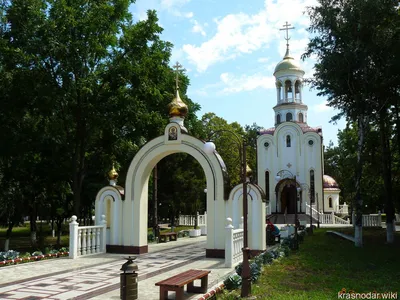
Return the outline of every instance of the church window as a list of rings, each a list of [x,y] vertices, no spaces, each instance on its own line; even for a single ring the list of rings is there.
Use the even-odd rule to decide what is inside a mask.
[[[298,116],[299,118],[298,117],[299,121],[299,122],[303,123],[304,122],[304,118],[303,113],[300,112]]]
[[[314,142],[313,140],[309,140],[308,142],[309,146],[313,146]]]
[[[315,203],[314,195],[315,193],[315,181],[314,170],[310,170],[310,186],[311,202],[312,204]]]
[[[291,114],[290,112],[286,114],[286,121],[292,121],[293,117],[292,112]]]
[[[300,95],[301,85],[300,81],[296,81],[295,86],[295,96],[296,100],[300,100]]]
[[[281,116],[279,113],[277,116],[277,122],[275,123],[280,124],[281,122]]]
[[[328,202],[329,206],[329,208],[332,208],[333,207],[332,198],[333,197],[329,197],[328,200],[329,204]]]
[[[286,147],[291,147],[291,139],[290,135],[287,135],[286,138]]]
[[[266,199],[267,201],[271,200],[269,198],[270,190],[270,186],[269,179],[270,181],[269,175],[269,171],[266,171],[265,174],[265,187]]]
[[[264,145],[267,149],[269,147],[269,143],[267,142],[265,142]]]

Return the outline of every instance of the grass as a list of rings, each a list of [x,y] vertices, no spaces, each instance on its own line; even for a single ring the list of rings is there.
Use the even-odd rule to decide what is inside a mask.
[[[300,249],[297,253],[292,251],[288,257],[275,262],[271,265],[265,266],[259,281],[252,286],[252,296],[256,299],[271,299],[275,300],[288,299],[292,300],[313,299],[317,300],[328,299],[338,299],[338,292],[344,288],[348,291],[352,290],[356,292],[400,292],[400,286],[400,234],[396,234],[396,243],[392,245],[385,245],[386,232],[382,229],[364,229],[364,248],[355,248],[352,242],[335,237],[326,235],[326,229],[315,230],[314,236],[306,236],[304,243],[300,244]],[[217,299],[235,299],[240,292],[236,291],[217,296]],[[343,229],[342,232],[352,234],[352,229]]]

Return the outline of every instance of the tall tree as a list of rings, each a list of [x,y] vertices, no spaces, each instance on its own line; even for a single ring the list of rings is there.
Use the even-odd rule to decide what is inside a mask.
[[[361,181],[363,169],[363,158],[364,143],[369,130],[369,121],[376,121],[381,131],[381,141],[382,151],[388,155],[381,161],[384,168],[385,187],[387,203],[385,208],[389,216],[389,223],[392,219],[393,211],[391,204],[392,200],[390,166],[390,154],[387,145],[388,140],[386,118],[388,109],[386,96],[384,99],[382,92],[390,87],[383,83],[382,78],[377,78],[377,74],[395,75],[394,73],[388,74],[386,70],[396,56],[390,46],[389,39],[397,34],[398,28],[389,22],[397,23],[398,16],[392,0],[375,1],[371,0],[347,0],[343,1],[319,0],[319,5],[308,9],[311,21],[309,31],[316,34],[310,41],[304,57],[316,55],[318,59],[312,85],[319,90],[319,95],[327,96],[329,105],[338,108],[342,112],[336,117],[346,116],[347,120],[357,122],[358,134],[357,166],[355,176],[356,193],[355,197],[356,215],[356,224],[355,228],[356,246],[362,246],[362,212]],[[388,38],[383,45],[388,52],[378,50],[380,46],[377,37],[384,32]],[[388,242],[393,242],[393,234],[389,233],[394,228],[388,223]],[[375,86],[379,80],[379,89]]]

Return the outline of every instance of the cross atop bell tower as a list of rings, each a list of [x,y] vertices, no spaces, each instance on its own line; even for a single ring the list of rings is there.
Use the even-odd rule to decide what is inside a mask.
[[[179,90],[179,75],[182,70],[182,66],[179,62],[175,62],[177,63],[173,66],[175,70],[176,76],[175,80],[176,82],[176,90]]]
[[[280,31],[284,30],[286,31],[286,35],[285,39],[287,42],[286,46],[287,46],[286,54],[288,55],[289,53],[289,39],[290,41],[289,34],[289,30],[294,29],[296,28],[294,27],[289,27],[293,25],[289,24],[288,24],[287,20],[283,26],[284,28],[279,29],[282,30]]]

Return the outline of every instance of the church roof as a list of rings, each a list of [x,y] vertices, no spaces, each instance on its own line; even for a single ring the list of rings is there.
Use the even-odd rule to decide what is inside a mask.
[[[311,127],[306,124],[303,123],[293,122],[300,126],[300,129],[301,127],[303,133],[309,132],[313,132],[317,133],[322,136],[322,128],[320,127]],[[276,128],[274,127],[266,129],[261,129],[259,132],[260,135],[268,134],[273,135],[275,131]]]
[[[287,49],[286,53],[282,61],[279,62],[276,67],[274,71],[274,76],[277,72],[282,71],[295,71],[302,72],[304,75],[304,72],[301,67],[299,63],[292,57],[291,56],[289,52],[289,49]]]
[[[327,175],[323,175],[323,186],[324,190],[339,190],[339,186],[335,180],[331,176]]]

